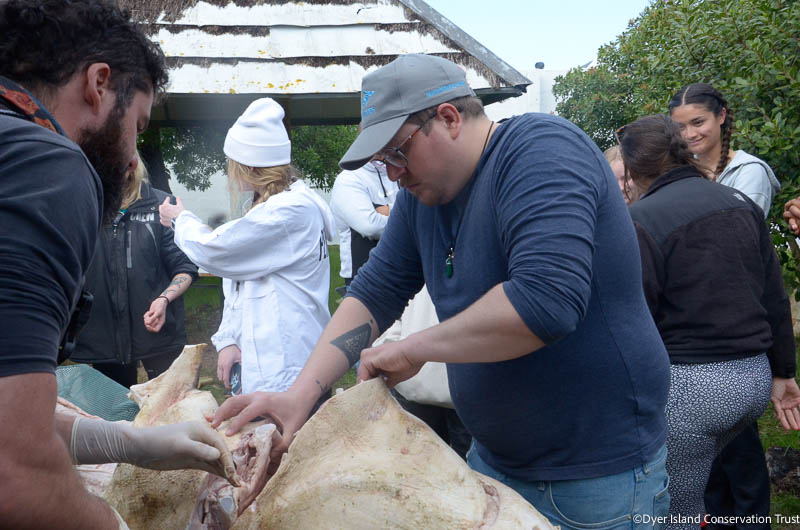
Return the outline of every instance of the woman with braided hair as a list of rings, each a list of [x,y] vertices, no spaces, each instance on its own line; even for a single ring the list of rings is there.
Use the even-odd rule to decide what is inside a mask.
[[[703,174],[676,124],[665,115],[653,115],[638,120],[617,131],[624,165],[641,198],[629,207],[641,251],[644,296],[670,358],[671,376],[666,412],[668,425],[667,468],[670,478],[671,516],[667,529],[696,529],[705,511],[703,497],[713,459],[738,432],[761,416],[771,399],[780,422],[787,429],[800,429],[800,391],[795,380],[795,353],[789,302],[783,287],[781,268],[760,208],[738,190],[714,184]]]
[[[680,126],[682,134],[699,167],[709,179],[734,188],[745,194],[758,204],[766,218],[774,196],[780,185],[771,168],[763,161],[741,150],[734,151],[730,148],[733,125],[733,116],[726,100],[713,86],[705,83],[694,83],[685,87],[675,94],[669,104],[670,117]]]
[[[671,117],[681,128],[682,134],[699,165],[712,180],[739,190],[759,205],[767,217],[774,195],[781,186],[771,168],[762,160],[741,150],[734,151],[730,149],[733,121],[732,113],[724,97],[708,83],[695,83],[687,86],[674,95],[669,105]],[[705,498],[708,513],[715,516],[756,515],[767,516],[770,512],[770,482],[757,424],[753,422],[724,449],[713,465]],[[751,525],[748,530],[768,530],[770,524]],[[720,525],[712,525],[711,530],[726,528]]]

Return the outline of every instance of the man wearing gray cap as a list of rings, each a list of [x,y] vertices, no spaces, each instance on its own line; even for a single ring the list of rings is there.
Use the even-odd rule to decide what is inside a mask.
[[[633,226],[613,175],[601,152],[581,130],[561,118],[531,113],[496,124],[488,119],[458,65],[434,56],[406,55],[364,77],[362,84],[362,131],[339,164],[349,170],[378,159],[387,165],[389,176],[403,187],[383,236],[320,339],[302,373],[286,393],[258,394],[227,401],[213,422],[238,414],[230,429],[237,430],[254,416],[269,414],[282,422],[284,451],[318,397],[360,358],[359,380],[381,375],[391,386],[414,375],[428,361],[447,362],[450,392],[458,414],[474,438],[468,457],[470,467],[510,485],[561,528],[650,527],[668,512],[665,406],[669,381],[667,356],[642,294],[640,259]],[[400,315],[407,301],[426,283],[441,323],[397,342],[369,348],[375,338]]]

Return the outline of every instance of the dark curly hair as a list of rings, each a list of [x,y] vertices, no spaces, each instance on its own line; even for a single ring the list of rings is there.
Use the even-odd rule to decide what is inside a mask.
[[[697,167],[695,160],[680,132],[679,126],[667,116],[660,114],[643,117],[623,127],[618,133],[620,148],[626,173],[638,187],[648,188],[653,181],[670,170],[687,165]]]
[[[728,164],[728,154],[730,147],[730,142],[733,126],[732,113],[725,98],[712,85],[705,83],[694,83],[685,87],[675,94],[669,104],[670,114],[677,107],[686,104],[698,104],[718,117],[724,108],[727,116],[721,126],[721,150],[720,159],[714,171],[714,178],[718,177]]]
[[[135,91],[152,92],[157,96],[163,92],[168,80],[165,58],[159,46],[148,39],[130,18],[130,14],[109,1],[98,0],[0,0],[0,74],[18,83],[45,101],[50,93],[67,83],[73,75],[94,63],[107,63],[111,69],[111,87],[116,93],[118,106],[128,107]]]

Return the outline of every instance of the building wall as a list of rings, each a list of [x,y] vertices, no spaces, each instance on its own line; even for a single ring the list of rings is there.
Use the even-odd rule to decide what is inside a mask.
[[[544,70],[535,69],[521,72],[533,83],[527,87],[527,92],[515,98],[510,98],[502,102],[491,104],[486,107],[486,112],[489,118],[496,121],[505,118],[529,112],[538,112],[550,114],[555,114],[556,100],[552,93],[552,87],[557,76],[566,74],[567,70]]]

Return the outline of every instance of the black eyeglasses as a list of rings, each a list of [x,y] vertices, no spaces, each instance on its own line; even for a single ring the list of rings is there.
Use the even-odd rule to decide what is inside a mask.
[[[625,131],[626,125],[623,125],[616,130],[614,134],[616,140],[618,144],[621,144],[621,139],[623,136]]]
[[[401,150],[428,122],[436,116],[435,113],[428,118],[413,132],[402,141],[397,147],[385,148],[373,157],[372,162],[387,164],[400,168],[404,168],[408,166],[408,160],[404,153]]]

